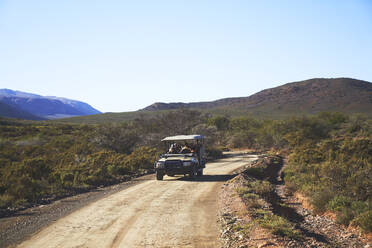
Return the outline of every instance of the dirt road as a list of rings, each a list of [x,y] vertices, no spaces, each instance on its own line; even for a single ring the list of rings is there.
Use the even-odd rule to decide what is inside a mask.
[[[208,163],[204,176],[193,181],[180,177],[165,177],[163,181],[149,180],[119,192],[97,201],[57,221],[18,246],[30,248],[35,247],[136,247],[219,247],[217,216],[217,192],[222,182],[228,180],[232,171],[248,163],[256,158],[256,156],[240,155],[218,161],[214,163]]]

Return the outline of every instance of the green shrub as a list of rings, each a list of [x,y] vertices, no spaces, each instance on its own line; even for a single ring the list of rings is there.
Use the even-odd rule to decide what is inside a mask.
[[[63,187],[66,188],[70,188],[74,186],[74,182],[75,174],[74,176],[73,172],[69,171],[61,174],[60,175],[60,181]]]
[[[341,224],[348,225],[352,222],[354,223],[358,223],[361,221],[360,216],[364,216],[362,215],[367,212],[368,212],[369,205],[365,202],[359,201],[354,201],[351,198],[343,196],[335,196],[328,204],[328,208],[332,211],[336,212],[336,218],[337,222]]]
[[[263,205],[260,200],[258,195],[254,193],[251,193],[251,189],[247,187],[240,187],[242,188],[237,188],[236,190],[239,195],[240,196],[247,207],[249,209],[261,208]]]
[[[311,198],[311,202],[314,208],[315,212],[319,213],[323,213],[327,208],[328,203],[333,197],[334,195],[335,194],[327,189],[325,189],[322,191],[320,190],[312,193]]]
[[[352,199],[348,197],[342,196],[336,196],[330,201],[329,201],[328,205],[328,209],[329,209],[336,212],[343,211],[344,208],[350,208],[352,201]]]
[[[228,118],[224,116],[214,116],[216,117],[209,118],[208,121],[208,125],[212,125],[217,127],[217,130],[221,131],[222,130],[227,130],[229,128],[229,124],[230,122],[229,118]]]
[[[352,220],[353,220],[355,216],[353,212],[349,207],[345,207],[340,211],[337,212],[336,219],[337,223],[345,225],[349,225]]]
[[[250,167],[252,168],[248,168],[245,170],[245,174],[246,174],[252,177],[259,179],[263,179],[265,176],[265,168],[261,167]]]
[[[274,190],[273,186],[270,182],[263,180],[254,180],[256,181],[249,182],[246,184],[248,189],[252,192],[253,192],[259,195],[264,198],[268,198],[270,196],[272,191]]]
[[[215,147],[207,147],[206,149],[207,159],[209,160],[213,160],[218,159],[223,157],[223,154],[222,149]]]
[[[272,232],[273,234],[281,236],[288,237],[295,239],[300,239],[302,238],[301,233],[297,230],[295,229],[294,224],[293,224],[284,218],[280,216],[273,214],[264,214],[263,218],[258,219],[259,224],[264,228],[265,228]]]
[[[7,208],[13,205],[15,201],[14,198],[14,196],[7,194],[1,194],[0,197],[0,208]]]
[[[240,132],[233,135],[232,136],[230,139],[230,146],[232,146],[234,148],[256,148],[255,143],[256,145],[255,140],[256,135],[254,132],[246,131],[240,131]]]
[[[159,153],[156,149],[148,147],[140,147],[136,149],[133,152],[125,158],[125,165],[129,168],[130,168],[132,172],[150,170],[153,168],[154,161],[158,158],[159,154]]]
[[[371,232],[372,230],[372,210],[369,210],[359,215],[353,222],[355,224],[359,225],[364,232]]]
[[[367,202],[357,201],[353,201],[351,204],[351,208],[356,216],[358,216],[363,213],[367,211],[372,207],[371,203],[368,204]]]

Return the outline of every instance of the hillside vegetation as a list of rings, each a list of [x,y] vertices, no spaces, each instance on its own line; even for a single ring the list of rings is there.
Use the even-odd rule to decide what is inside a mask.
[[[332,211],[337,214],[339,223],[350,224],[360,225],[363,230],[372,231],[372,120],[362,116],[350,117],[340,113],[323,113],[313,116],[294,117],[284,120],[257,119],[249,116],[239,117],[214,116],[191,110],[178,110],[125,122],[94,125],[70,124],[43,122],[25,122],[1,119],[0,124],[0,209],[7,209],[36,203],[100,186],[118,182],[151,170],[154,162],[160,152],[165,150],[159,142],[163,137],[178,134],[202,133],[207,137],[207,147],[210,158],[221,156],[221,150],[231,148],[248,148],[264,151],[271,150],[289,153],[289,164],[285,171],[285,182],[292,190],[301,192],[310,198],[317,212]]]

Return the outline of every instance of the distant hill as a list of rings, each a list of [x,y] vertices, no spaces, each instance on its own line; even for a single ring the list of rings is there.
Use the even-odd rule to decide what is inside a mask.
[[[69,99],[51,96],[44,97],[39,95],[6,89],[0,89],[0,116],[14,118],[27,119],[31,120],[54,119],[78,116],[83,116],[87,115],[100,114],[101,112],[95,109],[86,103]]]
[[[264,90],[247,97],[227,98],[209,102],[177,103],[155,103],[143,109],[145,111],[174,110],[174,109],[187,108],[204,110],[208,110],[212,112],[229,113],[247,113],[256,114],[262,116],[286,116],[294,114],[311,114],[324,111],[337,111],[347,113],[363,113],[368,115],[372,115],[372,83],[364,81],[348,78],[336,78],[332,79],[320,78],[316,78],[298,82],[288,83],[278,87]]]
[[[259,118],[283,119],[295,115],[303,115],[314,114],[320,112],[342,112],[348,114],[355,114],[360,113],[372,117],[372,83],[364,81],[348,78],[316,78],[303,81],[288,83],[278,87],[263,90],[257,93],[247,97],[243,97],[227,98],[209,102],[175,103],[166,103],[158,102],[138,111],[117,113],[106,113],[98,115],[69,118],[57,120],[59,121],[75,123],[93,123],[116,122],[131,120],[141,117],[148,118],[161,114],[180,109],[192,109],[207,113],[234,116],[240,116],[249,114]]]

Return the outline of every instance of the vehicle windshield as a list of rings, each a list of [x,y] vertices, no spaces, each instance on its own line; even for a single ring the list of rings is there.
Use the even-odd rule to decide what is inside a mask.
[[[165,153],[167,154],[164,154],[160,157],[166,157],[164,158],[173,157],[192,157],[193,155],[193,153],[179,154]]]
[[[168,148],[168,152],[167,150],[166,154],[171,154],[175,155],[179,154],[181,155],[198,153],[197,152],[199,148],[199,145],[191,142],[183,142],[177,141],[179,142],[175,142],[169,143]]]

